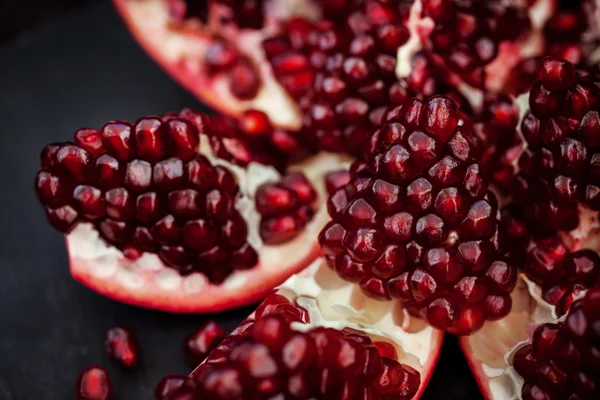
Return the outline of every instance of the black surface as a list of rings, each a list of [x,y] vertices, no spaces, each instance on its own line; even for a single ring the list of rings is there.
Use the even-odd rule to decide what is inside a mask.
[[[158,114],[187,106],[200,107],[196,100],[170,80],[135,44],[108,2],[94,4],[27,34],[18,37],[0,48],[0,321],[0,400],[62,400],[74,398],[74,380],[81,369],[94,362],[108,367],[119,400],[150,399],[154,384],[166,373],[187,373],[191,369],[184,363],[180,348],[181,339],[208,318],[214,318],[231,330],[252,308],[248,308],[212,316],[182,316],[160,313],[119,304],[99,296],[70,279],[62,237],[48,226],[33,194],[32,183],[38,164],[38,152],[47,142],[69,140],[76,129],[83,126],[99,127],[109,119],[134,119],[145,114]],[[481,397],[454,338],[448,337],[440,363],[423,399],[477,399]],[[115,323],[127,324],[137,332],[145,353],[144,365],[133,373],[125,373],[111,364],[104,353],[102,344],[104,332]]]

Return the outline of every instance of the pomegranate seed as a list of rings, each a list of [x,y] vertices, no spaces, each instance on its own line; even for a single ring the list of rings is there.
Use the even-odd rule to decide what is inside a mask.
[[[112,156],[116,157],[119,161],[124,162],[130,161],[135,155],[134,140],[132,136],[131,128],[130,124],[122,122],[113,122],[104,126],[102,130],[102,136],[104,145]]]
[[[172,399],[175,394],[183,387],[187,379],[190,379],[186,376],[180,375],[167,375],[160,380],[156,387],[154,392],[154,396],[156,400],[168,400]]]
[[[116,326],[108,330],[105,340],[105,349],[108,354],[123,367],[129,369],[135,369],[139,363],[141,355],[141,350],[136,335],[129,329],[122,326]]]
[[[74,144],[85,150],[94,158],[98,158],[106,152],[102,140],[102,135],[100,131],[93,129],[79,129],[74,136]]]
[[[114,397],[110,379],[106,371],[102,368],[96,365],[92,365],[83,370],[77,379],[76,386],[76,395],[78,400],[112,400]]]
[[[225,330],[214,321],[208,321],[200,328],[185,339],[183,343],[183,351],[189,364],[193,366],[196,366],[202,362],[206,357],[225,337]]]

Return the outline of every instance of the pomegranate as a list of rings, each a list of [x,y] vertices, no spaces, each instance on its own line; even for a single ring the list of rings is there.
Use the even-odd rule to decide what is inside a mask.
[[[250,160],[242,168],[216,156],[210,138],[219,138],[220,120],[185,110],[178,116],[170,113],[163,117],[144,117],[133,123],[118,121],[108,123],[101,130],[81,129],[76,132],[73,142],[50,144],[41,153],[41,169],[35,180],[36,192],[53,227],[65,233],[73,277],[98,292],[127,303],[176,312],[216,311],[249,303],[263,297],[269,290],[312,261],[318,253],[316,235],[326,220],[324,176],[331,170],[339,169],[343,159],[337,156],[322,154],[288,167],[289,172],[282,178],[275,168]],[[265,210],[277,210],[278,198],[261,194],[268,185],[283,185],[295,202],[294,207],[265,215]],[[291,227],[282,226],[278,221],[290,217],[294,223]]]
[[[141,355],[141,350],[136,336],[132,330],[123,326],[116,326],[108,330],[105,340],[105,350],[115,361],[125,368],[131,370],[136,368],[140,361]]]
[[[76,396],[77,400],[114,400],[114,395],[110,379],[107,372],[101,367],[96,365],[92,365],[84,369],[78,377],[76,384]]]
[[[432,329],[417,319],[402,312],[402,306],[391,302],[380,303],[355,290],[353,285],[340,279],[327,268],[323,260],[318,260],[305,270],[291,278],[261,303],[254,313],[226,338],[191,375],[193,383],[172,385],[172,391],[166,391],[164,383],[159,384],[160,400],[198,397],[211,399],[244,398],[248,392],[255,398],[342,399],[374,398],[389,399],[415,399],[421,396],[439,355],[443,333]]]
[[[232,1],[195,2],[180,0],[115,0],[115,4],[134,35],[153,58],[184,86],[205,102],[228,114],[239,115],[251,108],[266,112],[277,127],[289,129],[297,141],[305,141],[322,149],[360,154],[362,144],[377,126],[386,107],[407,96],[445,94],[478,108],[482,105],[483,90],[508,91],[508,72],[523,59],[539,55],[545,46],[543,28],[555,10],[554,0],[465,2],[454,0],[406,0],[391,2],[382,0],[314,1],[309,0],[236,2]]]

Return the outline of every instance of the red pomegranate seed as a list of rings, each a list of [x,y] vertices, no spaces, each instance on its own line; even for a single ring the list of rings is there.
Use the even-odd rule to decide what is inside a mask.
[[[218,346],[225,336],[225,332],[223,328],[214,321],[208,321],[200,328],[185,339],[183,343],[183,352],[189,364],[195,366],[201,363],[212,350]]]
[[[96,365],[92,365],[83,370],[77,379],[76,386],[76,396],[78,400],[113,400],[114,396],[110,379],[106,371],[102,368]]]
[[[155,400],[171,400],[184,385],[187,379],[190,379],[186,376],[180,375],[165,375],[159,382],[156,387],[154,391],[154,396]]]
[[[125,368],[130,369],[136,368],[140,361],[141,355],[141,350],[136,335],[128,328],[121,326],[116,326],[108,330],[104,343],[106,352],[116,361]]]

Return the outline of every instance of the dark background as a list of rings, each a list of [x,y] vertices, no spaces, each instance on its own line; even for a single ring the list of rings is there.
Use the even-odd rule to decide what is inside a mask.
[[[155,384],[165,373],[188,373],[191,369],[183,360],[180,348],[182,338],[209,318],[214,318],[230,330],[251,311],[252,307],[216,315],[182,316],[155,312],[123,305],[97,295],[71,280],[62,236],[48,226],[33,193],[32,182],[38,167],[38,153],[48,142],[69,140],[76,129],[83,126],[101,127],[109,119],[133,119],[148,114],[158,114],[188,106],[201,108],[197,101],[180,88],[155,65],[134,42],[108,1],[78,0],[0,0],[0,400],[57,400],[74,399],[74,379],[85,366],[96,363],[108,368],[118,399],[150,399]],[[481,396],[453,337],[448,336],[442,357],[424,399],[477,399]],[[136,372],[126,373],[113,365],[103,351],[103,338],[107,329],[117,323],[129,326],[137,332],[144,351],[144,363]]]

